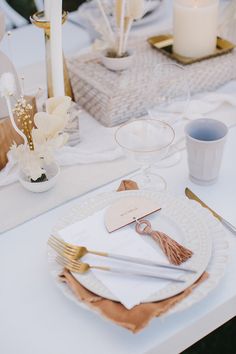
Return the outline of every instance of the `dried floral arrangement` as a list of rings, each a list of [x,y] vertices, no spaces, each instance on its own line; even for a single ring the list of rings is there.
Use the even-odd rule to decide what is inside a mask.
[[[96,30],[101,33],[103,39],[107,42],[109,49],[107,55],[110,57],[124,57],[128,55],[127,50],[127,44],[131,28],[134,21],[141,19],[144,13],[144,0],[115,0],[112,9],[112,13],[115,19],[115,25],[113,29],[105,10],[105,7],[102,0],[96,0],[103,20],[103,24],[102,28],[98,26],[96,22],[91,18],[90,19]]]
[[[71,103],[71,97],[65,97],[51,98],[46,101],[46,112],[39,112],[34,115],[33,122],[30,118],[31,105],[27,104],[22,93],[20,98],[15,97],[15,85],[14,76],[10,73],[4,73],[0,79],[0,95],[5,98],[7,105],[11,122],[14,128],[23,139],[24,143],[18,146],[14,143],[11,147],[8,156],[9,160],[13,160],[18,164],[18,168],[28,177],[31,182],[42,182],[47,180],[47,176],[44,169],[44,165],[49,165],[55,162],[55,152],[67,142],[68,135],[63,132],[68,120],[68,113]],[[16,101],[13,109],[11,105],[11,98],[14,97]],[[21,123],[22,129],[19,129],[15,121],[15,116],[17,122]]]

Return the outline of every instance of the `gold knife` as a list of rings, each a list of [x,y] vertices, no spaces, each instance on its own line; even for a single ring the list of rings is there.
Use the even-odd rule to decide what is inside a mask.
[[[185,194],[188,198],[197,202],[203,207],[209,210],[213,215],[215,217],[229,230],[235,235],[236,235],[236,227],[235,227],[221,216],[216,212],[208,206],[202,201],[188,188],[185,189]]]

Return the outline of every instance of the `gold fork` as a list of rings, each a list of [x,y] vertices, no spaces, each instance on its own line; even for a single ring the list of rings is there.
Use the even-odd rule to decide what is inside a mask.
[[[65,241],[54,236],[51,236],[48,241],[48,244],[58,253],[68,258],[72,259],[77,260],[81,258],[88,253],[100,256],[107,257],[118,260],[144,265],[157,267],[169,269],[174,270],[183,271],[192,273],[196,273],[196,271],[188,268],[182,267],[161,263],[153,262],[155,261],[146,260],[139,258],[121,255],[111,253],[94,251],[89,250],[85,247],[73,245],[66,242]]]
[[[56,257],[56,261],[65,268],[72,272],[80,273],[81,274],[85,273],[91,269],[95,269],[105,271],[110,271],[116,273],[127,275],[134,275],[139,276],[150,277],[158,279],[172,281],[181,283],[185,282],[185,280],[176,278],[170,276],[166,276],[155,273],[156,272],[146,271],[142,272],[134,270],[130,270],[126,268],[109,267],[101,266],[90,265],[87,263],[82,263],[82,262],[66,258],[65,256],[59,255]]]

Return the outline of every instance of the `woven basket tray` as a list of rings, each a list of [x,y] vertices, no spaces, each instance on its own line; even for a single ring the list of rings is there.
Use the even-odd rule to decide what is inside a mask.
[[[134,62],[132,66],[129,70],[121,72],[111,72],[100,63],[99,54],[90,54],[74,58],[68,60],[68,66],[75,99],[83,108],[99,121],[106,126],[115,126],[133,117],[139,117],[146,113],[148,108],[155,106],[155,104],[165,92],[160,92],[154,73],[158,63],[173,63],[173,61],[154,49],[147,42],[143,41],[134,44],[133,47],[135,54]],[[191,94],[203,91],[213,90],[227,82],[236,78],[236,50],[231,53],[186,66],[186,72],[190,88]]]
[[[23,140],[13,128],[9,117],[5,117],[7,118],[0,119],[0,170],[5,166],[8,160],[7,159],[7,154],[9,150],[14,141],[16,144],[20,144],[24,141]],[[33,107],[32,115],[32,119],[34,118],[33,117],[36,112],[36,105],[35,98],[33,97],[26,97],[27,102],[31,104]],[[21,128],[20,125],[19,128]]]

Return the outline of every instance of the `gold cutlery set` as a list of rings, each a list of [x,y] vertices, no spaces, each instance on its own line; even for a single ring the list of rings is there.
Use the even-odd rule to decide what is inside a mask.
[[[51,236],[48,241],[49,246],[53,248],[57,253],[56,261],[61,265],[73,272],[81,273],[86,273],[90,269],[96,269],[100,270],[109,271],[126,275],[131,275],[144,276],[151,277],[164,280],[168,280],[176,282],[184,282],[184,279],[179,279],[173,276],[169,275],[164,275],[160,273],[157,273],[158,268],[184,272],[191,273],[196,273],[196,271],[188,268],[176,266],[171,264],[157,263],[156,262],[139,258],[121,255],[110,253],[94,251],[89,250],[85,247],[70,244],[61,239],[54,236]],[[144,270],[140,271],[135,269],[131,269],[114,267],[109,267],[90,265],[86,263],[81,262],[80,259],[87,253],[93,254],[98,256],[107,257],[121,261],[123,261],[138,265],[150,266]]]

